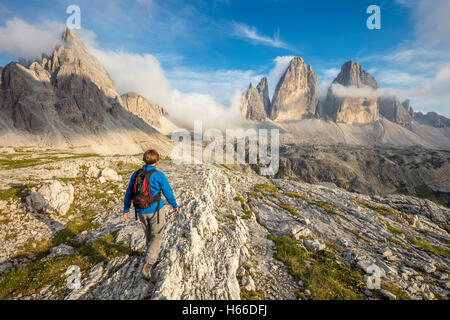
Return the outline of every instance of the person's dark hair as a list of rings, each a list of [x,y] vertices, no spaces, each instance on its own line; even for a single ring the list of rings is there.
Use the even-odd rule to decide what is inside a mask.
[[[146,151],[143,156],[143,161],[144,161],[146,165],[151,165],[155,164],[159,161],[160,157],[157,151],[153,149]]]

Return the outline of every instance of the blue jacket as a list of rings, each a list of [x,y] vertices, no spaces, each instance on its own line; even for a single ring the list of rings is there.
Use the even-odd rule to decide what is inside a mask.
[[[177,208],[178,206],[174,196],[173,192],[169,183],[165,175],[161,171],[156,171],[151,175],[150,182],[150,186],[151,192],[153,196],[157,194],[161,189],[164,195],[169,203],[172,207]],[[127,190],[125,194],[124,203],[124,213],[129,213],[131,204],[134,194],[134,189],[133,191],[135,177],[137,173],[137,171],[132,174]],[[146,214],[155,213],[157,206],[156,202],[147,209],[141,209],[135,208],[136,212],[142,214]],[[143,169],[148,171],[157,168],[154,166],[145,165]],[[160,209],[164,206],[163,200],[161,198],[160,203]]]

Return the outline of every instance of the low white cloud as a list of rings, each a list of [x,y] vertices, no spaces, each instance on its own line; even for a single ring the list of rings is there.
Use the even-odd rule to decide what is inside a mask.
[[[5,22],[4,26],[0,28],[0,50],[18,57],[29,59],[40,58],[43,53],[50,54],[55,47],[60,43],[62,33],[64,29],[65,25],[59,22],[45,20],[40,22],[39,24],[31,24],[18,18],[11,18]]]
[[[131,91],[137,92],[145,97],[149,100],[160,104],[167,109],[171,117],[178,122],[190,127],[193,125],[194,121],[203,121],[204,126],[224,128],[228,126],[232,126],[240,122],[240,100],[241,92],[236,89],[234,94],[230,97],[228,105],[222,104],[213,96],[209,94],[191,92],[189,93],[184,93],[174,88],[168,79],[165,72],[158,61],[153,55],[147,54],[138,54],[119,51],[106,51],[96,48],[92,48],[91,50],[104,66],[112,78],[118,91],[122,94]]]
[[[241,38],[245,40],[251,41],[251,42],[256,44],[260,44],[273,47],[280,48],[290,49],[287,44],[280,40],[279,35],[279,30],[276,30],[273,37],[263,36],[265,35],[260,34],[256,28],[242,23],[233,23],[232,26],[234,35]]]
[[[247,87],[250,82],[256,83],[260,80],[262,76],[257,74],[252,70],[196,70],[190,67],[183,66],[185,67],[177,67],[167,71],[167,76],[175,88],[179,88],[183,93],[191,92],[207,94],[214,94],[219,101],[226,103],[230,97],[235,93],[237,89],[243,89]]]
[[[345,97],[356,97],[354,98],[369,97],[378,96],[379,94],[379,90],[374,89],[370,87],[363,87],[359,88],[355,86],[351,86],[347,87],[337,83],[335,83],[331,85],[331,90],[335,96],[344,98]]]

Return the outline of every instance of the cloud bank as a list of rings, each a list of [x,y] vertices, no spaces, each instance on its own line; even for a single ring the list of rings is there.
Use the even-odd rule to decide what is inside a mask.
[[[112,78],[119,93],[123,94],[130,91],[136,92],[147,98],[149,101],[161,104],[169,113],[171,118],[180,123],[188,127],[193,126],[194,121],[203,121],[205,128],[206,126],[223,128],[236,125],[240,122],[240,97],[241,93],[238,89],[232,94],[228,105],[222,104],[212,95],[200,93],[184,93],[172,87],[171,83],[168,79],[160,63],[153,55],[129,53],[121,51],[104,51],[98,48],[91,48],[91,50],[104,66]]]
[[[15,56],[28,59],[41,58],[42,53],[50,54],[53,50],[60,42],[61,35],[64,29],[65,25],[59,22],[44,20],[40,24],[34,25],[30,24],[18,18],[13,18],[6,21],[5,26],[0,28],[0,50],[7,52]]]

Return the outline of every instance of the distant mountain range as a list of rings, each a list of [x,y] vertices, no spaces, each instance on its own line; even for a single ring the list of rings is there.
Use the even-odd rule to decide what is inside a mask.
[[[242,97],[241,112],[246,119],[261,121],[268,119],[278,122],[291,121],[314,118],[349,124],[360,124],[371,123],[383,118],[405,127],[409,125],[414,121],[421,124],[441,128],[450,127],[450,120],[443,116],[432,112],[425,114],[418,112],[414,112],[409,100],[401,102],[394,96],[387,96],[380,92],[377,81],[370,73],[366,72],[360,64],[351,60],[342,65],[340,72],[329,87],[325,101],[321,102],[318,97],[318,78],[312,67],[307,65],[301,57],[294,57],[277,84],[271,101],[268,95],[267,85],[267,77],[262,78],[256,89],[251,83],[249,88]]]
[[[148,101],[138,93],[132,92],[119,95],[108,73],[72,30],[66,29],[62,36],[62,44],[57,47],[50,56],[43,56],[41,60],[21,63],[12,62],[0,69],[1,74],[0,85],[0,146],[37,146],[61,148],[85,148],[102,153],[137,153],[150,145],[168,154],[174,143],[166,136],[178,127],[170,120],[169,114],[157,103]],[[399,147],[420,146],[428,148],[450,149],[450,120],[438,114],[414,112],[409,101],[400,102],[397,98],[381,94],[376,80],[357,63],[350,61],[343,65],[339,74],[331,85],[323,102],[319,100],[317,87],[318,79],[311,66],[307,65],[301,57],[295,57],[290,63],[277,85],[272,100],[269,95],[267,78],[263,77],[255,88],[252,83],[242,97],[241,106],[242,115],[249,120],[242,125],[281,129],[281,144],[344,144],[369,146],[388,145]]]

